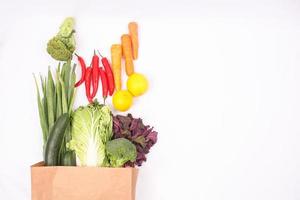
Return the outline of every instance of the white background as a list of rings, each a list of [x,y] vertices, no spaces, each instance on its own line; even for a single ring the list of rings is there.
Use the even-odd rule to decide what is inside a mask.
[[[42,159],[41,135],[36,100],[36,93],[32,73],[45,73],[49,64],[53,70],[57,63],[47,55],[45,48],[47,40],[55,34],[63,18],[67,16],[75,16],[77,24],[77,52],[89,59],[94,48],[100,49],[105,55],[109,55],[110,44],[119,42],[121,34],[127,32],[127,23],[131,20],[139,21],[140,28],[140,57],[136,63],[136,71],[143,73],[148,77],[151,87],[146,95],[136,100],[130,112],[144,119],[145,123],[153,125],[159,133],[159,141],[149,154],[147,163],[141,168],[137,190],[137,200],[293,200],[300,199],[300,61],[300,2],[296,0],[260,0],[198,1],[194,0],[180,1],[118,1],[114,0],[100,1],[9,1],[0,0],[0,165],[0,199],[11,200],[30,200],[30,165]],[[82,87],[78,93],[76,105],[87,104]]]

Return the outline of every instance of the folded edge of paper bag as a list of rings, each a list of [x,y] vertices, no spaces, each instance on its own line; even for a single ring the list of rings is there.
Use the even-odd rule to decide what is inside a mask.
[[[138,168],[109,168],[87,167],[66,167],[62,166],[52,167],[45,167],[42,161],[31,166],[31,184],[32,200],[80,200],[84,199],[95,200],[121,200],[135,200],[136,187],[138,174]]]

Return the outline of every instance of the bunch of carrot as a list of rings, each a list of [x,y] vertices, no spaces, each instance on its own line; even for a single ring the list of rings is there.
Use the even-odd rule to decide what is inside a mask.
[[[123,34],[121,37],[121,44],[113,44],[111,47],[111,55],[112,67],[114,76],[115,86],[117,91],[122,89],[121,68],[121,61],[123,55],[125,62],[125,70],[128,77],[134,73],[134,64],[133,60],[136,60],[138,57],[138,50],[139,46],[138,35],[138,26],[136,22],[130,22],[128,25],[129,34]]]
[[[98,50],[98,52],[101,58],[102,68],[99,64],[99,57],[94,50],[94,54],[92,58],[91,66],[87,67],[86,66],[84,59],[80,56],[76,54],[79,63],[81,67],[81,79],[75,84],[75,88],[79,86],[83,83],[85,83],[86,96],[89,102],[91,103],[95,97],[98,91],[99,79],[101,79],[102,87],[102,95],[104,99],[104,103],[108,95],[112,96],[115,89],[114,78],[113,73],[111,67],[107,58],[102,56]]]

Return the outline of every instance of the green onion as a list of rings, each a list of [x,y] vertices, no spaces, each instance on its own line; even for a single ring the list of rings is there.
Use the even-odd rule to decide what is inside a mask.
[[[34,77],[36,86],[37,94],[38,108],[39,112],[40,122],[43,134],[43,138],[44,144],[46,143],[48,134],[48,126],[47,121],[45,115],[43,104],[42,105],[39,89],[38,85],[35,75]]]
[[[52,75],[49,67],[48,73],[48,77],[46,93],[47,103],[48,116],[49,130],[49,132],[55,122],[54,109],[54,85]]]
[[[40,93],[39,86],[35,76],[34,77],[37,91],[37,100],[40,120],[40,124],[42,129],[43,135],[43,140],[44,144],[46,143],[51,129],[56,119],[58,119],[63,113],[67,113],[71,114],[73,110],[73,106],[75,97],[75,93],[76,91],[74,86],[76,81],[76,77],[75,70],[76,64],[71,69],[71,60],[63,63],[62,68],[59,62],[55,75],[55,82],[54,80],[49,66],[47,77],[40,76],[40,80],[41,88],[42,93]],[[64,145],[69,141],[70,137],[69,133],[69,129],[67,129]],[[65,147],[62,147],[62,153],[66,151]]]

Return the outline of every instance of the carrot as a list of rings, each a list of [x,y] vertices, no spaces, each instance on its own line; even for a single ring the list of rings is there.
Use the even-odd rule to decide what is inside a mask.
[[[135,22],[130,22],[128,25],[129,32],[132,42],[132,50],[133,58],[135,61],[138,57],[138,50],[139,46],[138,35],[138,24]]]
[[[122,34],[121,40],[122,44],[122,48],[123,54],[125,58],[125,64],[126,74],[129,76],[134,73],[134,68],[132,52],[131,38],[130,37],[128,34],[124,34],[123,36]]]
[[[122,50],[122,46],[119,44],[113,44],[111,47],[111,55],[112,67],[114,78],[115,83],[115,87],[117,91],[121,90],[122,86],[121,73],[121,64]]]

